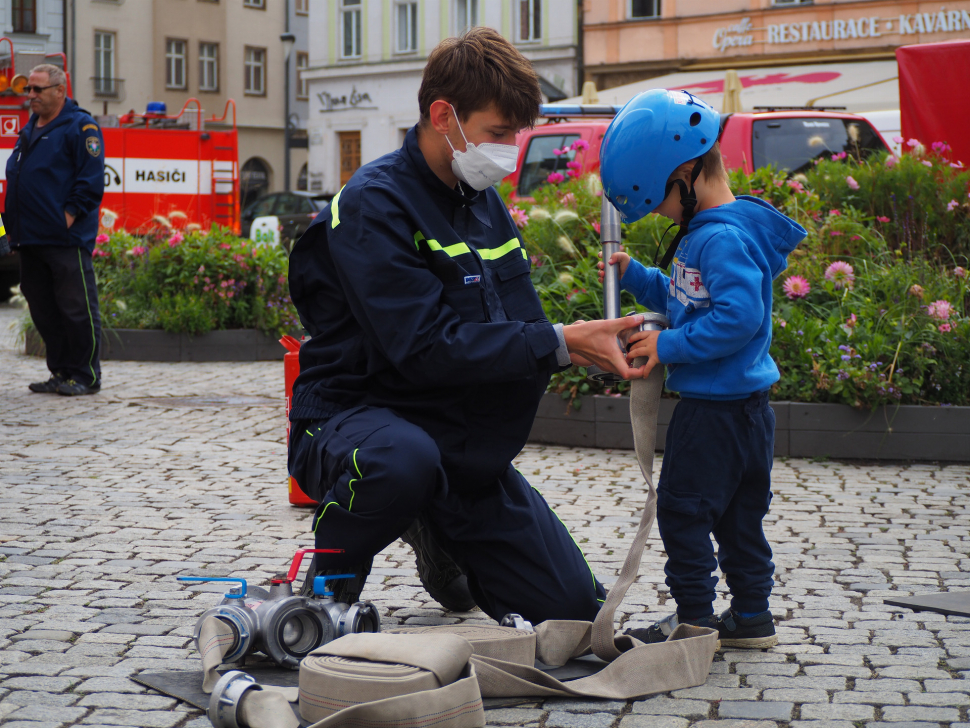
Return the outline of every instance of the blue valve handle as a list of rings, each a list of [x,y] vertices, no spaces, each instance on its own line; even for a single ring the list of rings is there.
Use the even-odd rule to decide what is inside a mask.
[[[335,595],[332,590],[327,590],[327,582],[333,580],[353,578],[358,575],[352,574],[327,575],[314,577],[313,584],[313,591],[315,596],[331,597]]]
[[[184,582],[231,582],[241,584],[241,594],[225,593],[224,597],[228,599],[245,599],[247,592],[247,583],[245,579],[239,578],[209,577],[199,577],[179,576],[176,580]]]

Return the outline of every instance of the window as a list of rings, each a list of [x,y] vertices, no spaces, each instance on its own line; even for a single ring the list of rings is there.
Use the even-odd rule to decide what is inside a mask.
[[[309,95],[309,81],[304,79],[301,72],[309,67],[309,54],[306,52],[297,52],[296,57],[297,77],[296,92],[297,98],[304,99],[308,99]]]
[[[295,0],[295,12],[300,15],[309,15],[309,0]]]
[[[468,28],[478,25],[478,0],[456,0],[456,10],[455,14],[456,22],[456,32],[460,33]]]
[[[14,32],[25,33],[36,33],[36,0],[13,0],[12,5],[12,23]]]
[[[115,81],[115,32],[95,31],[94,42],[94,84],[95,96],[113,96],[117,93]]]
[[[396,8],[397,38],[396,52],[400,53],[417,52],[418,9],[417,2],[399,2]]]
[[[187,44],[186,40],[166,39],[166,87],[173,89],[186,89]]]
[[[541,40],[541,4],[542,0],[517,0],[518,6],[519,14],[518,23],[518,40],[521,42],[533,42]]]
[[[656,18],[660,17],[661,11],[661,4],[660,0],[629,0],[629,18]]]
[[[266,57],[266,50],[263,48],[247,47],[245,48],[244,75],[244,90],[246,94],[255,95],[265,95]]]
[[[218,55],[219,47],[217,43],[200,42],[199,47],[199,90],[213,92],[218,91],[219,87],[218,62]]]
[[[789,118],[785,119],[758,120],[753,123],[752,136],[752,160],[756,170],[771,165],[776,169],[783,169],[795,174],[812,170],[816,161],[844,152],[856,159],[865,159],[875,153],[886,151],[886,147],[868,122],[845,119]]]
[[[261,9],[265,9],[265,0],[243,0],[243,6],[252,8]]]
[[[344,58],[356,58],[362,55],[361,8],[361,0],[341,0],[341,15],[340,19],[343,40],[340,55]]]

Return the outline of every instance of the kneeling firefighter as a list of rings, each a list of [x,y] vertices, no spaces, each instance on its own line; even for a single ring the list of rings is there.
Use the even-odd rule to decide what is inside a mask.
[[[639,378],[643,370],[629,367],[615,341],[618,331],[639,325],[638,317],[565,326],[547,322],[530,278],[530,263],[513,220],[493,186],[515,169],[518,152],[514,135],[537,119],[541,95],[532,65],[497,32],[480,26],[441,43],[429,56],[419,93],[420,123],[408,132],[402,148],[360,168],[295,246],[290,261],[290,293],[310,337],[300,351],[301,374],[293,388],[289,469],[304,490],[320,503],[312,522],[317,549],[343,549],[343,554],[316,555],[307,584],[319,573],[355,573],[334,585],[338,602],[357,602],[374,555],[400,536],[415,549],[420,579],[431,596],[449,610],[464,611],[477,605],[496,620],[513,611],[536,623],[549,619],[593,620],[605,592],[562,522],[511,463],[525,443],[551,374],[568,366],[596,364],[625,378]]]

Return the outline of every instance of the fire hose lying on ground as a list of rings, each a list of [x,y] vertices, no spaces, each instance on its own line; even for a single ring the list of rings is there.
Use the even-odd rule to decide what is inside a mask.
[[[297,728],[301,722],[288,704],[298,702],[300,718],[314,728],[423,728],[479,728],[486,725],[482,697],[578,697],[623,700],[704,684],[719,640],[715,630],[680,624],[663,643],[646,645],[628,636],[614,636],[614,613],[637,576],[644,547],[655,519],[657,495],[653,480],[653,460],[663,367],[655,367],[647,379],[631,383],[631,418],[638,461],[649,492],[635,538],[618,578],[594,622],[549,620],[534,627],[516,615],[508,615],[501,626],[446,625],[381,633],[378,612],[368,603],[335,605],[324,583],[314,584],[315,598],[293,597],[291,585],[303,554],[298,553],[287,579],[277,581],[263,602],[251,610],[257,619],[246,623],[232,600],[244,601],[246,585],[200,618],[195,633],[205,672],[204,690],[211,693],[208,715],[215,728]],[[259,648],[280,665],[300,668],[298,689],[261,685],[244,672],[233,670],[220,677],[215,668]],[[607,663],[597,674],[564,682],[535,667],[537,660],[547,666],[559,666],[590,653]],[[604,262],[620,247],[619,214],[604,197],[601,230]],[[616,268],[608,265],[604,286],[606,319],[619,317],[619,283]],[[667,327],[666,317],[647,313],[640,330],[657,330]],[[604,380],[614,375],[594,370],[589,375]],[[231,608],[235,622],[225,618]]]

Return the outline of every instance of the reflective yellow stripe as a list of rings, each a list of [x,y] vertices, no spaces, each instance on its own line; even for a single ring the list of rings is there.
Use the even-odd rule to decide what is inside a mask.
[[[6,235],[5,227],[2,222],[1,220],[0,223],[0,237],[2,237]]]
[[[343,186],[333,199],[331,203],[332,222],[331,225],[332,229],[336,227],[340,223],[339,219],[338,202],[340,196],[344,188]]]
[[[516,238],[509,241],[500,247],[492,249],[479,249],[478,251],[483,260],[496,260],[506,255],[516,249],[521,249],[524,258],[526,255],[525,250],[520,247],[519,240]]]
[[[469,254],[472,252],[465,243],[461,242],[445,247],[441,246],[437,241],[428,239],[419,231],[414,234],[415,247],[419,249],[419,242],[424,241],[432,251],[441,251],[450,257],[456,257],[463,254]]]

